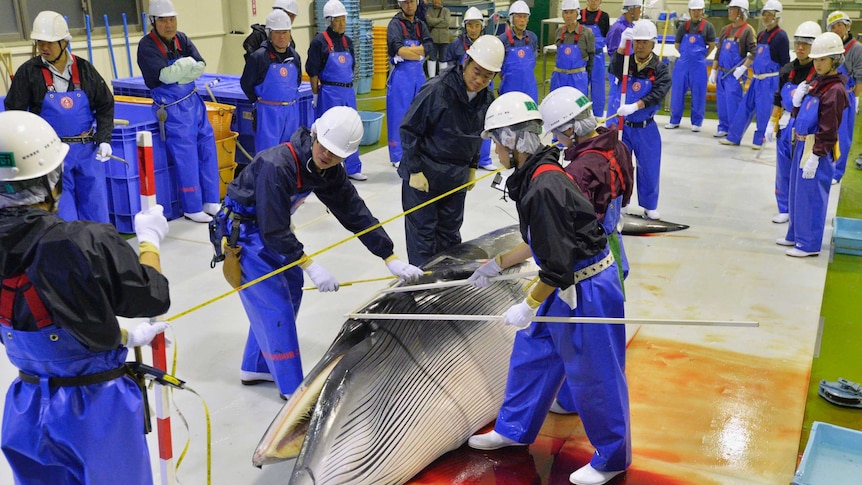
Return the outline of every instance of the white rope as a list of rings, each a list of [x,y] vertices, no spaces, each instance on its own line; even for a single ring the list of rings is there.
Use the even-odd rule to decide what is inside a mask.
[[[537,317],[532,318],[533,322],[559,323],[616,324],[651,325],[661,325],[731,327],[759,327],[759,323],[755,321],[700,320],[676,320],[635,318],[589,317]],[[346,318],[356,319],[401,320],[462,321],[497,321],[502,320],[504,316],[492,315],[431,314],[404,314],[364,313],[347,313]]]

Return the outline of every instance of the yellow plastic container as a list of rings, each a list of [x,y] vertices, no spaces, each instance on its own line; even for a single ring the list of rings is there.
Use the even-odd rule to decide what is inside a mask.
[[[230,127],[235,109],[235,106],[224,104],[206,101],[207,115],[214,132],[214,136],[217,142],[233,136],[234,144],[237,134],[230,132]]]
[[[371,86],[371,90],[381,90],[386,89],[387,73],[385,72],[375,72],[372,77]]]
[[[139,97],[122,95],[114,95],[115,102],[120,102],[138,104],[142,104],[151,105],[153,101],[152,98]]]
[[[238,132],[229,132],[229,136],[225,138],[216,140],[217,150],[219,175],[220,183],[220,198],[224,199],[227,187],[234,178],[234,172],[237,165],[234,160],[236,148],[236,141],[238,136]]]

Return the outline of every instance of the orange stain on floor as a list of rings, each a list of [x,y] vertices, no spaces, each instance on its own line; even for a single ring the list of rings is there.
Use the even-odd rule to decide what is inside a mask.
[[[611,485],[660,485],[747,483],[789,483],[795,470],[807,385],[807,371],[784,361],[714,349],[703,346],[652,338],[635,338],[628,347],[627,362],[631,409],[633,462],[628,472],[611,481]],[[482,452],[463,446],[443,456],[409,482],[414,484],[506,485],[566,485],[570,473],[588,462],[593,452],[577,415],[563,416],[549,414],[536,442],[529,446]]]

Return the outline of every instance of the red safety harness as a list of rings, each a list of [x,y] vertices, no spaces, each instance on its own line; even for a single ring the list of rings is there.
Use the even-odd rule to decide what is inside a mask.
[[[289,149],[292,154],[295,161],[296,166],[297,180],[297,190],[302,189],[302,183],[301,168],[298,156],[291,142],[285,142],[285,144]]]
[[[327,44],[330,53],[334,51],[334,45],[330,37],[327,32],[323,32],[322,34]],[[346,37],[342,35],[342,40],[343,46],[345,50],[349,50],[347,41]],[[406,29],[405,34],[406,36]]]
[[[552,163],[547,163],[539,166],[534,172],[531,178],[531,181],[540,175],[547,172],[560,172],[567,176],[570,180],[574,183],[573,177],[562,169],[559,165],[551,164]]]
[[[765,44],[769,44],[777,34],[778,33],[782,30],[779,26],[767,37]],[[759,34],[758,35],[757,42],[758,44],[765,43],[762,40],[766,33],[766,31],[764,31]]]
[[[620,195],[620,192],[625,193],[626,187],[621,167],[616,158],[614,149],[604,150],[591,149],[581,152],[582,155],[588,153],[596,153],[608,160],[610,167],[610,185],[612,198],[615,198]],[[618,183],[620,187],[619,192],[617,188]]]
[[[575,33],[574,42],[576,45],[579,41],[580,36],[584,26],[579,24],[577,29]],[[561,31],[560,42],[565,42],[565,35],[568,33],[564,27]]]
[[[164,56],[167,58],[168,53],[163,43],[160,38],[156,35],[154,31],[150,31],[148,34],[149,37],[151,37],[162,54]],[[175,47],[178,53],[182,51],[177,37],[175,36],[173,39]]]
[[[15,303],[17,296],[23,293],[24,298],[34,318],[37,327],[41,329],[54,323],[42,300],[26,273],[23,273],[18,275],[0,280],[0,324],[9,327],[13,327]]]
[[[693,33],[697,34],[701,34],[704,28],[705,24],[705,19],[701,19],[701,20],[698,25],[697,30]],[[685,25],[685,29],[686,33],[692,33],[690,30],[690,25],[691,21],[687,20]]]
[[[597,10],[592,24],[588,24],[586,21],[588,10],[586,9],[582,9],[580,18],[581,20],[580,24],[581,23],[585,25],[593,25],[597,24],[601,17],[602,13],[601,9]]]
[[[75,56],[70,54],[72,60],[71,73],[72,77],[71,84],[74,90],[80,90],[81,85],[78,66],[78,60]],[[54,86],[53,76],[48,67],[42,65],[42,72],[48,91],[54,92],[56,90]]]

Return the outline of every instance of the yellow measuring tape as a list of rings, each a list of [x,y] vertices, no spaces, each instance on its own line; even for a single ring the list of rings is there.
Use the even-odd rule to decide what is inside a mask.
[[[427,206],[441,199],[466,188],[486,178],[496,174],[505,168],[499,168],[440,195],[392,217],[352,235],[344,239],[307,256],[308,260],[354,239],[358,238],[397,219]],[[242,290],[283,272],[305,261],[304,258],[288,264],[259,277],[240,286],[215,297],[172,316],[166,319],[167,322],[172,322],[191,313]]]

